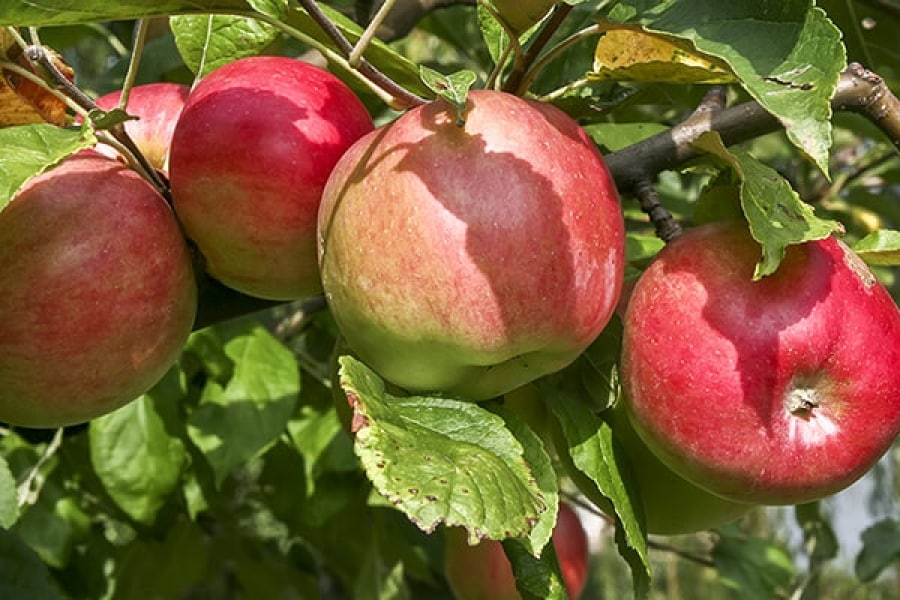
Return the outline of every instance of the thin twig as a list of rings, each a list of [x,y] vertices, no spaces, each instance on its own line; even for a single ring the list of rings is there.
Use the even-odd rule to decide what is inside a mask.
[[[377,85],[392,95],[397,101],[398,105],[393,108],[410,108],[426,104],[428,100],[417,95],[402,87],[376,68],[361,56],[356,70]],[[319,7],[314,0],[297,0],[300,5],[335,44],[346,59],[352,55],[354,49],[353,45]]]
[[[95,102],[61,73],[44,47],[32,45],[25,49],[24,53],[28,60],[39,65],[45,69],[53,79],[52,83],[57,85],[63,92],[83,109],[89,112],[98,108]],[[162,178],[156,171],[123,128],[118,126],[108,130],[110,135],[127,148],[141,166],[142,175],[164,196],[168,198],[168,186]]]
[[[647,214],[655,228],[657,237],[668,243],[683,233],[680,225],[674,218],[670,211],[663,206],[657,192],[649,179],[637,181],[635,188],[635,194],[640,204],[641,210]]]
[[[533,81],[542,70],[551,62],[567,49],[583,40],[596,35],[600,33],[601,29],[599,25],[595,24],[574,33],[559,43],[533,64],[533,65],[523,77],[518,86],[518,90],[523,93],[528,89]]]
[[[547,19],[541,27],[536,36],[531,42],[522,60],[517,62],[503,86],[503,90],[519,94],[523,93],[523,81],[528,71],[537,59],[563,21],[572,10],[572,6],[564,2],[560,2],[555,5]]]
[[[126,75],[122,86],[122,90],[119,102],[119,108],[126,109],[131,90],[134,85],[143,51],[146,38],[147,28],[147,23],[146,19],[139,19],[135,25],[133,46]]]
[[[44,465],[48,462],[61,446],[63,438],[64,428],[61,427],[56,430],[54,436],[41,456],[29,472],[25,479],[19,486],[17,503],[20,508],[35,503],[40,493],[41,485],[39,481],[37,487],[32,489],[38,479],[40,472]]]
[[[357,68],[361,60],[363,54],[375,36],[377,30],[384,21],[394,6],[396,0],[385,0],[381,5],[351,51],[347,58],[349,65],[354,68]]]

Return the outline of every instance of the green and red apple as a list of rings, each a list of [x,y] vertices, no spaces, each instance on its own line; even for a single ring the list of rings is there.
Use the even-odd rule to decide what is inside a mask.
[[[466,532],[459,528],[449,528],[446,533],[445,558],[444,564],[447,581],[457,600],[521,600],[511,566],[500,541],[484,540],[473,546],[468,545]],[[589,564],[589,547],[586,533],[577,514],[567,503],[560,503],[557,522],[552,534],[552,542],[568,597],[573,600],[581,596],[587,583]]]
[[[175,126],[191,89],[186,85],[167,82],[157,82],[135,86],[129,91],[126,113],[139,118],[127,120],[124,124],[125,131],[153,167],[164,172],[168,171],[168,157]],[[122,91],[116,91],[98,98],[95,103],[103,110],[111,110],[119,106]],[[118,157],[118,151],[111,147],[101,144],[95,150],[113,158]]]
[[[743,503],[792,504],[812,501],[844,489],[869,470],[897,438],[900,424],[900,310],[869,269],[845,244],[833,237],[791,246],[776,273],[754,282],[753,273],[762,251],[743,221],[706,224],[690,230],[664,248],[637,282],[625,314],[622,372],[629,416],[637,432],[658,458],[684,478],[713,493]]]
[[[0,421],[25,427],[54,427],[90,420],[128,403],[154,385],[178,358],[194,323],[197,295],[190,254],[170,206],[152,186],[117,161],[88,150],[29,181],[0,213],[0,363]]]
[[[289,300],[320,293],[321,287],[316,258],[316,220],[323,187],[337,160],[352,143],[373,129],[372,119],[358,97],[336,76],[309,63],[285,57],[257,56],[236,60],[208,74],[192,91],[176,125],[170,153],[170,176],[174,208],[186,232],[202,254],[208,273],[229,287],[249,295],[274,300]]]
[[[383,378],[409,391],[450,393],[478,401],[493,398],[571,363],[594,339],[610,319],[619,296],[624,268],[624,224],[615,186],[594,144],[571,118],[555,107],[501,92],[478,90],[470,92],[460,126],[456,107],[442,99],[411,110],[357,142],[341,158],[326,185],[319,216],[319,261],[326,298],[348,345]]]

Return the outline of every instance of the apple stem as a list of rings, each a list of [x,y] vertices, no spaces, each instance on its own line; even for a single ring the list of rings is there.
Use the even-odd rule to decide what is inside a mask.
[[[648,215],[655,228],[656,234],[662,240],[667,243],[681,235],[682,229],[669,210],[662,205],[659,195],[649,179],[642,179],[636,183],[635,194],[640,204],[641,209]]]
[[[349,65],[354,68],[358,68],[364,52],[375,36],[377,30],[384,21],[395,4],[395,0],[385,0],[381,5],[352,49],[347,58]]]

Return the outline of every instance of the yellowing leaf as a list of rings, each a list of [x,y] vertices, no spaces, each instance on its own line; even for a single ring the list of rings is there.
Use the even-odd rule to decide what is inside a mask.
[[[687,40],[649,32],[638,27],[600,23],[606,30],[596,45],[593,70],[587,77],[596,80],[620,80],[685,84],[689,83],[708,84],[734,82],[735,78],[724,62],[700,52]]]
[[[61,126],[66,123],[66,104],[41,86],[10,70],[4,68],[0,73],[0,126],[36,124],[45,122]],[[14,63],[25,69],[33,71],[16,43],[5,29],[0,29],[0,62]],[[74,81],[74,71],[54,52],[52,56],[55,65],[70,81]]]

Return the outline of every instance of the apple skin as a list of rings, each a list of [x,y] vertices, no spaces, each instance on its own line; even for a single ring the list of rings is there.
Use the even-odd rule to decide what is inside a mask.
[[[713,494],[682,478],[659,460],[635,432],[620,400],[604,414],[610,424],[614,436],[622,445],[636,481],[641,500],[647,533],[659,535],[677,535],[694,533],[714,528],[735,521],[757,507],[757,505],[731,501]]]
[[[69,158],[55,168],[29,181],[0,214],[0,369],[0,421],[27,427],[55,427],[89,420],[130,402],[157,382],[178,357],[191,330],[196,310],[197,294],[190,255],[171,208],[151,186],[122,164],[89,150]]]
[[[900,312],[889,295],[857,256],[834,237],[790,247],[777,273],[754,283],[751,278],[761,252],[742,221],[702,225],[687,232],[664,248],[637,282],[626,312],[621,366],[629,416],[639,435],[663,462],[688,480],[716,494],[736,501],[766,504],[794,504],[812,501],[842,490],[863,475],[891,445],[900,429]]]
[[[571,363],[608,323],[618,299],[624,269],[624,227],[617,192],[599,153],[581,128],[559,109],[502,92],[477,90],[469,93],[464,126],[457,126],[457,109],[441,100],[416,108],[358,141],[341,159],[326,184],[319,216],[319,261],[326,298],[348,345],[383,378],[412,392],[443,392],[478,401],[494,397]]]
[[[510,563],[499,540],[484,540],[474,546],[468,545],[466,532],[460,528],[449,528],[446,533],[445,558],[445,575],[456,600],[521,600]],[[568,504],[560,503],[557,522],[552,534],[552,541],[568,596],[572,600],[580,597],[587,583],[590,556],[587,536],[578,516]]]
[[[170,153],[170,175],[174,208],[186,232],[205,259],[208,273],[229,287],[249,295],[272,300],[292,300],[321,292],[316,256],[316,219],[323,186],[336,161],[352,143],[375,127],[364,105],[344,83],[327,71],[295,59],[273,56],[256,56],[237,60],[210,73],[194,88],[177,123]]]
[[[169,149],[177,120],[183,108],[190,91],[189,85],[165,82],[136,85],[131,89],[126,110],[130,115],[137,116],[139,120],[129,120],[124,123],[125,131],[154,168],[167,173]],[[122,91],[116,91],[96,99],[96,103],[102,110],[110,110],[118,106]],[[120,155],[114,148],[101,144],[95,148],[97,152],[116,159]]]

